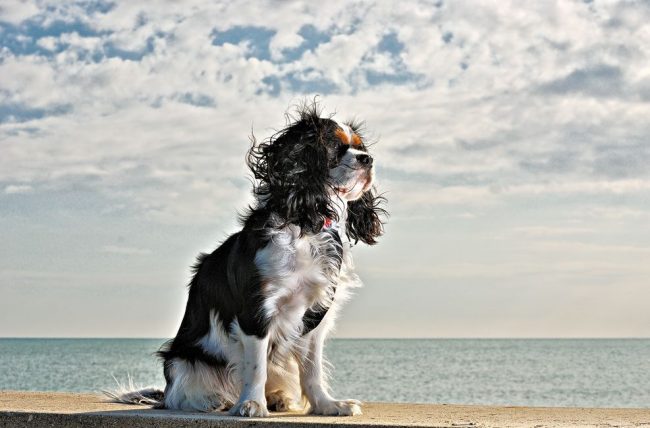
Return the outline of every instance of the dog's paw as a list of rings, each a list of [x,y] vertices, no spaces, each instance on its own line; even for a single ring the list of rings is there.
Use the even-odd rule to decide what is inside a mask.
[[[299,410],[298,406],[292,398],[290,397],[283,391],[278,390],[270,393],[266,396],[267,402],[267,407],[269,411],[285,412]]]
[[[361,402],[353,399],[346,400],[333,400],[321,402],[317,405],[313,405],[310,413],[317,415],[340,416],[348,416],[361,415]]]
[[[245,401],[238,403],[229,410],[229,414],[234,416],[257,417],[266,417],[270,415],[267,409],[266,404],[259,401],[251,400],[245,400]]]

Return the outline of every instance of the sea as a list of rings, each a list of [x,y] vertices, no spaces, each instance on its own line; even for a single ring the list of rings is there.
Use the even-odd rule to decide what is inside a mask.
[[[332,339],[327,344],[326,355],[331,364],[331,388],[335,397],[354,398],[366,401],[535,406],[606,407],[650,408],[650,339]],[[125,383],[130,376],[136,385],[164,387],[161,364],[154,355],[165,339],[27,339],[0,339],[0,390],[95,392],[116,387],[116,380]]]

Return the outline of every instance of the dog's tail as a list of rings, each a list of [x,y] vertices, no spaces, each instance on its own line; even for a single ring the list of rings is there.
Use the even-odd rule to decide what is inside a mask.
[[[126,404],[145,405],[151,405],[155,408],[164,408],[164,393],[162,390],[152,387],[141,388],[135,385],[130,375],[126,384],[120,382],[114,378],[117,384],[117,388],[114,390],[102,390],[102,393],[109,398],[111,402]]]

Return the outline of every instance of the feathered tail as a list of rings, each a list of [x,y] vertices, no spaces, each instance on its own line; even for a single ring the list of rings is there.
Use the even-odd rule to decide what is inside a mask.
[[[117,386],[116,390],[102,390],[102,393],[109,398],[112,402],[125,404],[144,405],[151,405],[155,408],[164,408],[164,393],[162,390],[152,387],[143,388],[135,385],[131,377],[129,375],[127,384],[124,384],[115,379]]]

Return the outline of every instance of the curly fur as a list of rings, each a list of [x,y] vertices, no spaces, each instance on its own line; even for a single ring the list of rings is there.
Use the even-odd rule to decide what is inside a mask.
[[[382,196],[377,196],[374,188],[367,192],[359,199],[348,203],[347,232],[347,236],[356,242],[360,240],[369,245],[373,245],[377,243],[376,238],[382,235],[384,230],[383,225],[382,216],[387,216],[387,211],[380,206],[386,199]]]
[[[317,107],[298,111],[298,120],[266,141],[252,147],[248,152],[247,163],[255,179],[259,181],[254,188],[254,192],[269,211],[277,213],[284,221],[282,225],[295,224],[304,232],[317,233],[326,218],[332,218],[336,216],[327,192],[329,165],[327,148],[324,141],[327,130],[321,121]]]

